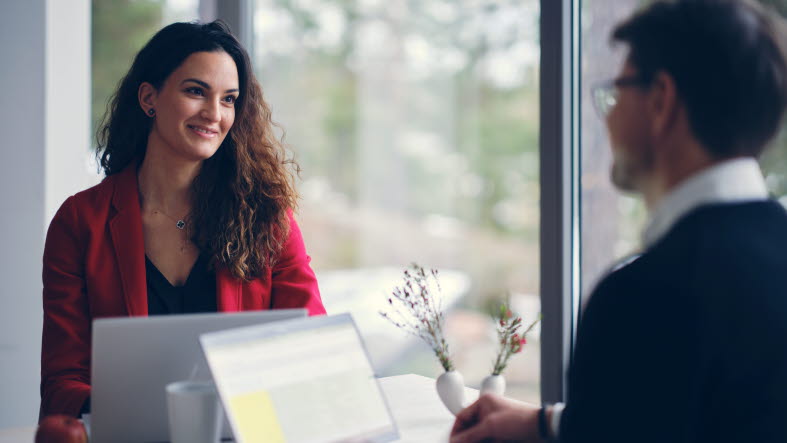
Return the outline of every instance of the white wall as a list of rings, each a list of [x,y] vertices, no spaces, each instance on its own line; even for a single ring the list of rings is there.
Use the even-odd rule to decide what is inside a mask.
[[[95,184],[100,180],[92,149],[93,143],[90,132],[91,76],[90,42],[91,38],[90,0],[47,0],[46,73],[46,104],[45,161],[46,165],[45,184],[45,220],[47,225],[64,200],[69,196]]]
[[[39,402],[41,319],[41,262],[45,232],[50,218],[63,199],[91,181],[85,171],[85,160],[89,142],[90,4],[88,0],[12,0],[0,2],[0,98],[0,216],[0,322],[0,428],[33,425],[37,419]]]

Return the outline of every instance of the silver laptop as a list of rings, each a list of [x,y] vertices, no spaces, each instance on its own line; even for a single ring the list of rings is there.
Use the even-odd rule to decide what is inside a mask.
[[[352,317],[347,313],[335,316],[313,317],[200,335],[200,341],[236,440],[242,443],[257,443],[387,442],[398,439],[398,431],[368,358],[367,353]]]
[[[293,309],[232,313],[217,313],[143,317],[98,319],[93,322],[91,389],[91,442],[164,442],[169,440],[165,387],[170,382],[187,379],[209,379],[210,377],[198,340],[199,335],[208,332],[304,317],[308,312],[304,309]],[[232,435],[225,425],[225,438]]]

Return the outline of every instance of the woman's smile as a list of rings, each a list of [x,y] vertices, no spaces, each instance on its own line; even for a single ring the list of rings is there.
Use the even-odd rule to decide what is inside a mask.
[[[214,138],[218,135],[218,131],[204,126],[198,125],[187,125],[188,128],[201,137],[208,139]]]

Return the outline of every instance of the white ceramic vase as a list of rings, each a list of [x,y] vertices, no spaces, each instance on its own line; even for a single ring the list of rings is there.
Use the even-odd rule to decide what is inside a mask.
[[[436,381],[436,389],[441,400],[448,410],[455,415],[459,413],[464,408],[464,395],[465,389],[463,377],[458,371],[448,371],[439,376]]]
[[[497,394],[495,395],[503,396],[505,391],[506,385],[505,379],[502,374],[500,375],[490,375],[484,378],[482,382],[480,390],[480,394],[482,395],[486,393]]]

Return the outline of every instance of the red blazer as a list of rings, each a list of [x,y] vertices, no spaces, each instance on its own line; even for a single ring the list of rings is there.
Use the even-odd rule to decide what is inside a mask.
[[[144,316],[148,314],[145,257],[136,169],[134,164],[120,173],[106,178],[99,184],[67,199],[55,215],[48,230],[43,259],[43,304],[44,316],[42,340],[41,395],[41,416],[60,412],[76,416],[90,392],[91,328],[93,319],[104,317]],[[307,308],[310,315],[325,314],[314,273],[310,267],[300,230],[290,213],[290,234],[276,265],[261,278],[248,282],[235,279],[225,267],[216,270],[218,311],[225,312],[291,308]]]

